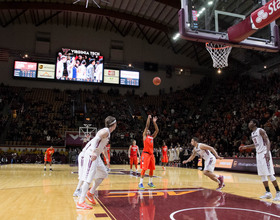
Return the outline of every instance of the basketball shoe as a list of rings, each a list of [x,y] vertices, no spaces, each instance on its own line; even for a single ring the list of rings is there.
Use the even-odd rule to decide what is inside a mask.
[[[149,186],[152,188],[156,188],[156,186],[152,183],[148,183],[148,187]]]
[[[262,196],[260,196],[260,199],[271,199],[272,197],[272,196],[271,192],[267,192]]]
[[[93,207],[87,204],[86,203],[85,201],[82,203],[77,202],[76,208],[79,209],[92,209]]]
[[[138,187],[140,187],[138,188],[142,190],[145,189],[142,183],[139,183]]]
[[[215,190],[220,190],[224,187],[225,187],[224,181],[224,177],[223,176],[219,176],[219,178],[218,178],[220,182],[218,188]]]
[[[274,197],[273,201],[280,201],[280,192],[277,192],[275,198]]]
[[[96,201],[94,199],[94,194],[91,194],[89,190],[86,195],[86,197],[89,201],[90,202],[94,205],[96,204]]]

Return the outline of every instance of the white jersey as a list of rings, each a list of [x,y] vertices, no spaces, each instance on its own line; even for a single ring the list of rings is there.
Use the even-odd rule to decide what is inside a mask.
[[[259,153],[267,151],[267,147],[264,142],[262,136],[260,135],[260,131],[264,129],[261,128],[257,128],[256,130],[251,133],[252,140],[256,148],[256,152]]]
[[[110,137],[110,135],[109,128],[104,128],[100,130],[106,129],[109,134],[107,138],[103,138],[103,140],[99,135],[98,137],[99,131],[94,138],[87,143],[83,150],[84,153],[87,154],[92,155],[93,150],[97,149],[96,150],[95,153],[96,151],[97,156],[100,156],[101,153],[105,151],[104,150],[109,141]]]
[[[64,65],[62,61],[58,61],[57,63],[56,72],[56,78],[59,79],[63,76],[63,73]]]
[[[169,159],[168,157],[169,161],[174,161],[175,159],[175,150],[176,149],[172,148],[168,150],[169,152]]]
[[[196,147],[194,147],[195,152],[201,156],[205,161],[211,158],[215,158],[215,156],[208,150],[204,150],[200,149],[200,144],[202,143],[198,143],[198,146]]]

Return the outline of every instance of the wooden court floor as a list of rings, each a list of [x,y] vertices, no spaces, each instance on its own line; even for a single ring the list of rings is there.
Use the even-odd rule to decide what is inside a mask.
[[[76,198],[72,197],[78,181],[77,167],[71,167],[68,165],[53,165],[54,172],[49,171],[49,166],[47,166],[47,171],[43,171],[43,165],[37,164],[18,164],[12,165],[0,165],[0,219],[10,220],[11,219],[25,219],[29,220],[38,219],[56,219],[60,220],[83,219],[117,219],[117,217],[108,215],[108,211],[106,208],[106,201],[102,204],[98,203],[92,211],[77,210],[75,204]],[[201,188],[215,190],[217,186],[214,182],[204,176],[200,170],[192,169],[169,167],[164,171],[161,166],[157,166],[154,175],[156,176],[153,181],[157,189]],[[240,196],[257,200],[264,192],[260,177],[255,174],[249,174],[235,173],[220,171],[214,171],[219,175],[224,175],[226,187],[221,192]],[[120,191],[125,190],[134,192],[138,191],[137,187],[139,182],[139,177],[136,175],[129,175],[129,165],[112,165],[109,177],[103,182],[99,188],[100,192],[108,192],[116,190]],[[280,203],[265,199],[265,203],[279,207],[279,215],[280,213]],[[275,188],[270,184],[271,193],[275,196]],[[133,216],[133,213],[130,219],[140,219],[139,214]],[[144,184],[147,188],[148,178],[144,178]],[[167,215],[161,219],[170,219]],[[148,219],[158,219],[152,216]],[[278,182],[280,183],[280,178],[277,177]]]

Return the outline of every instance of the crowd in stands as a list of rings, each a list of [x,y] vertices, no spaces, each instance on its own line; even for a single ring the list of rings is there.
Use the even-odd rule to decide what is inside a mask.
[[[180,143],[185,156],[189,155],[192,149],[189,142],[193,136],[199,137],[200,141],[208,144],[216,149],[220,155],[227,157],[255,157],[254,152],[238,152],[238,146],[251,143],[248,122],[254,118],[260,120],[260,126],[266,130],[271,142],[271,149],[273,156],[280,157],[280,108],[280,78],[278,74],[271,74],[258,79],[245,75],[226,76],[218,78],[214,81],[210,78],[206,77],[198,84],[186,89],[175,91],[171,88],[169,94],[162,91],[160,95],[136,95],[131,92],[125,95],[120,95],[117,89],[112,89],[103,94],[99,89],[71,91],[72,90],[61,91],[57,89],[42,89],[18,87],[0,86],[0,120],[2,144],[10,145],[37,146],[65,146],[64,136],[66,131],[72,131],[76,130],[85,123],[85,118],[90,118],[90,123],[99,129],[104,126],[104,118],[109,115],[115,116],[118,121],[118,126],[111,138],[112,154],[114,163],[127,163],[127,151],[132,139],[136,139],[138,145],[142,150],[142,134],[145,124],[147,115],[158,116],[158,124],[160,131],[155,141],[155,149],[160,147],[164,139],[170,149],[172,145]],[[124,153],[113,153],[114,147],[119,149],[123,148]],[[153,133],[153,125],[150,129]]]
[[[200,120],[194,130],[194,134],[205,142],[216,148],[221,155],[236,156],[252,156],[252,152],[239,152],[238,147],[242,144],[248,144],[252,143],[250,139],[250,131],[248,128],[248,122],[252,119],[256,119],[260,121],[260,126],[266,130],[271,142],[271,149],[274,155],[275,156],[279,156],[279,142],[278,142],[280,134],[279,117],[280,92],[279,87],[280,79],[279,75],[274,74],[269,76],[264,76],[260,79],[256,79],[248,76],[240,76],[223,78],[218,81],[206,108],[205,108]]]

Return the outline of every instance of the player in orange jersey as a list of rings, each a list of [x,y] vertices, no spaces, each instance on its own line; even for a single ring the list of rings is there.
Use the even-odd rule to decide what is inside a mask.
[[[168,162],[168,157],[167,153],[168,151],[168,147],[166,145],[165,141],[163,141],[162,152],[162,157],[161,158],[163,166],[162,168],[165,170],[167,169],[165,167]]]
[[[49,162],[50,164],[50,171],[52,171],[52,156],[54,152],[54,150],[52,146],[46,150],[44,158],[44,171],[46,171],[46,163]]]
[[[128,156],[130,159],[130,173],[134,172],[132,170],[133,163],[135,165],[136,173],[137,171],[137,165],[138,163],[137,158],[138,160],[137,155],[140,157],[140,154],[138,146],[136,144],[136,140],[133,140],[132,142],[132,146],[131,144],[128,151]]]
[[[148,168],[150,170],[149,175],[149,181],[148,185],[153,188],[155,188],[154,184],[152,183],[153,171],[154,169],[155,171],[155,159],[153,149],[153,140],[157,135],[159,131],[159,129],[156,122],[157,121],[157,117],[156,116],[152,118],[152,117],[153,116],[149,115],[148,116],[145,129],[143,133],[143,139],[144,147],[141,158],[140,167],[142,169],[140,181],[139,186],[140,189],[144,189],[143,183],[143,179],[145,174],[145,172]],[[151,136],[151,133],[149,129],[151,118],[153,122],[155,129],[154,133]]]

